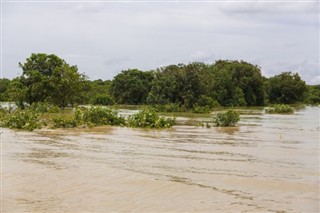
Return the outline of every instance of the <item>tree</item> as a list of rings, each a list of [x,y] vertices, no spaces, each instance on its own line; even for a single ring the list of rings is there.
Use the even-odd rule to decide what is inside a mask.
[[[119,104],[142,104],[146,102],[147,96],[151,88],[151,83],[153,79],[153,72],[150,71],[144,72],[137,69],[129,69],[122,72],[116,76],[114,78],[111,85],[110,91],[115,100]]]
[[[268,84],[269,88],[268,89],[269,102],[271,103],[284,104],[291,104],[295,103],[302,102],[305,100],[306,96],[307,88],[306,84],[300,77],[298,73],[286,72],[284,72],[280,74],[270,78]]]
[[[8,101],[9,99],[8,92],[9,86],[11,81],[9,79],[3,78],[4,79],[0,79],[0,101]]]
[[[185,68],[184,70],[185,65],[181,64],[177,65],[171,65],[164,67],[160,68],[155,72],[155,76],[153,81],[151,90],[148,96],[148,102],[152,104],[163,104],[174,103],[183,104],[184,100],[184,96],[185,74]]]
[[[223,106],[260,106],[264,105],[265,99],[265,93],[262,75],[259,67],[243,61],[233,61],[219,60],[213,65],[214,79],[214,91],[213,89],[214,96],[219,102]]]
[[[27,58],[25,63],[19,63],[19,66],[23,69],[23,74],[18,79],[19,82],[15,82],[16,88],[12,88],[12,91],[23,90],[23,97],[17,97],[20,102],[26,102],[29,104],[36,102],[46,102],[64,107],[70,104],[73,105],[81,95],[86,77],[85,75],[78,73],[78,68],[75,66],[71,66],[62,59],[55,55],[48,55],[44,53],[34,53],[28,58]]]

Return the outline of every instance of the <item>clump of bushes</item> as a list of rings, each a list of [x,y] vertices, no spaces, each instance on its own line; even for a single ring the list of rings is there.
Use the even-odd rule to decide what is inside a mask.
[[[109,108],[97,107],[91,107],[87,109],[85,108],[83,109],[77,108],[74,115],[74,118],[78,124],[86,124],[91,126],[108,125],[115,125],[119,126],[127,124],[126,123],[125,118],[121,116],[119,116],[117,111],[113,109]]]
[[[52,128],[74,128],[80,126],[80,125],[85,126],[94,127],[92,126],[111,125],[122,126],[126,124],[125,118],[121,116],[119,116],[117,111],[113,109],[100,107],[92,107],[88,108],[77,108],[75,111],[74,115],[70,118],[64,118],[60,117],[52,119]]]
[[[214,120],[213,120],[216,126],[226,127],[230,126],[234,126],[240,121],[240,117],[239,113],[233,110],[229,110],[227,111],[222,113],[218,113],[214,118]]]
[[[34,129],[41,128],[42,125],[40,121],[39,115],[37,112],[30,110],[18,110],[8,113],[2,113],[2,114],[0,118],[0,126],[9,128],[26,130],[29,131],[33,131]]]
[[[59,117],[55,118],[52,118],[52,124],[51,128],[55,129],[56,128],[74,128],[78,126],[78,125],[77,121],[73,118],[68,118]]]
[[[196,113],[202,114],[206,113],[210,113],[211,109],[207,106],[196,106],[195,108],[194,106],[193,112]]]
[[[161,117],[157,114],[155,110],[150,108],[144,108],[139,112],[133,115],[130,115],[128,118],[128,126],[133,127],[153,128],[168,128],[174,125],[175,123],[175,118],[173,117],[169,118]]]
[[[93,105],[112,105],[114,104],[114,100],[111,96],[107,95],[98,94],[95,98],[94,96],[93,103],[92,101]]]
[[[58,106],[49,104],[45,102],[36,102],[32,104],[31,105],[29,108],[31,110],[33,110],[40,113],[58,113],[60,112],[60,108]]]
[[[294,109],[291,106],[283,104],[277,104],[279,105],[274,105],[267,109],[266,108],[266,113],[275,114],[292,114],[294,113]]]

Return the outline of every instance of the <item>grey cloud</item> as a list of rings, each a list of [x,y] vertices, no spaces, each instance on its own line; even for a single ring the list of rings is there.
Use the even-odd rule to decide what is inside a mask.
[[[80,72],[84,72],[92,79],[98,78],[110,79],[122,70],[130,68],[138,68],[144,70],[154,69],[162,65],[200,61],[211,63],[218,59],[243,60],[260,65],[263,69],[263,73],[269,76],[289,69],[296,70],[310,83],[317,79],[319,68],[316,62],[319,57],[319,14],[303,12],[311,9],[303,9],[305,4],[298,4],[301,9],[294,5],[282,8],[283,4],[277,3],[261,3],[257,4],[245,3],[229,4],[223,3],[97,3],[75,2],[77,3],[3,3],[3,73],[5,77],[13,78],[19,74],[18,62],[23,61],[33,52],[54,53],[63,58],[72,65],[78,65]],[[231,12],[237,9],[237,4],[244,8],[241,13]],[[272,7],[278,8],[279,13],[272,13]],[[247,7],[260,12],[244,11]],[[307,59],[308,63],[301,63]]]

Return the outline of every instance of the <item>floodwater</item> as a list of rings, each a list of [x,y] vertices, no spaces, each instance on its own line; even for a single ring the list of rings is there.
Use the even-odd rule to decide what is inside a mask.
[[[90,129],[66,130],[38,130],[34,132],[27,132],[1,129],[2,153],[2,172],[1,176],[2,192],[1,212],[4,212],[169,212],[319,212],[319,107],[308,107],[298,111],[293,115],[268,115],[256,110],[250,115],[242,115],[239,126],[231,128],[198,128],[186,125],[191,118],[177,118],[180,124],[168,130],[148,130],[113,127],[105,127]]]

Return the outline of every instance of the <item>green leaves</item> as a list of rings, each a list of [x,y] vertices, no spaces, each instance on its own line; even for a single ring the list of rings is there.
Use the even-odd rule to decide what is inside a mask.
[[[173,117],[168,118],[162,117],[161,117],[156,113],[154,109],[148,108],[144,108],[146,109],[143,109],[139,112],[133,115],[129,116],[128,121],[128,126],[133,127],[153,128],[168,128],[174,125],[175,123],[175,118]]]
[[[40,124],[39,114],[31,110],[18,110],[8,113],[8,112],[0,116],[0,126],[2,127],[6,127],[16,129],[20,129],[29,131],[33,131],[34,129],[41,128],[41,122]]]
[[[16,95],[16,99],[19,103],[28,102],[30,105],[35,102],[46,102],[63,107],[70,105],[72,105],[78,101],[83,89],[86,78],[83,74],[78,73],[77,67],[68,65],[64,60],[53,54],[49,55],[43,53],[33,54],[23,63],[19,63],[19,64],[23,71],[23,75],[17,79],[18,82],[12,85],[14,93],[17,94],[20,90],[24,95]]]
[[[232,110],[228,110],[228,111],[222,113],[218,113],[215,117],[214,120],[214,124],[215,122],[216,126],[226,127],[229,126],[235,126],[238,121],[239,123],[240,117],[240,116],[238,112]]]

